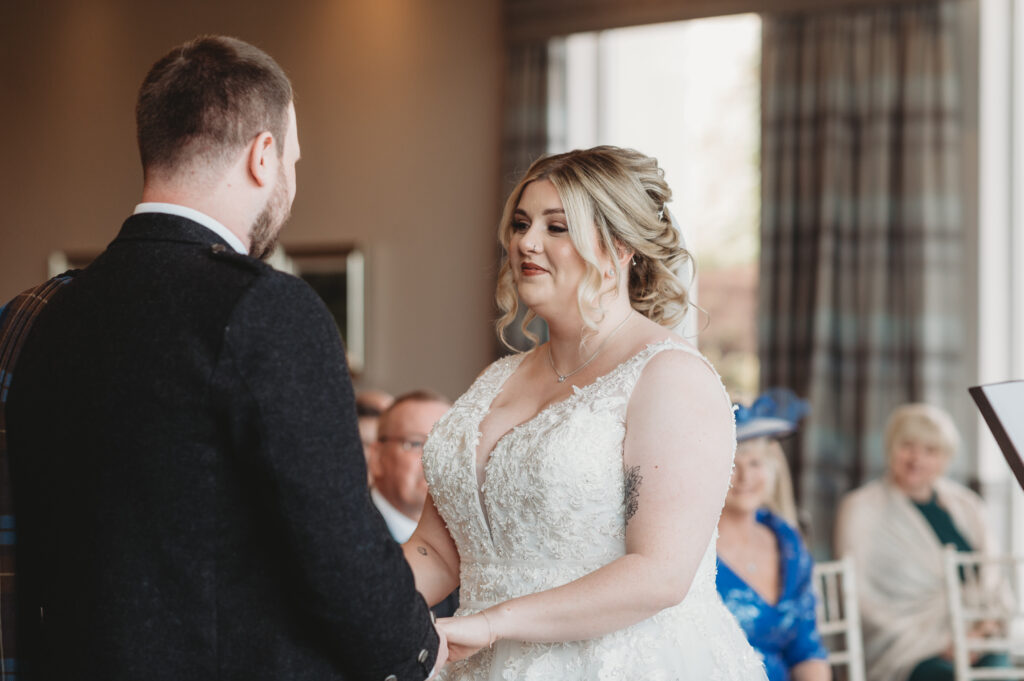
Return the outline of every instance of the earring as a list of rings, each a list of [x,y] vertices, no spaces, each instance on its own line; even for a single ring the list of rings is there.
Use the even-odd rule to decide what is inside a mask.
[[[610,267],[606,272],[606,277],[610,278],[614,277],[614,269]]]

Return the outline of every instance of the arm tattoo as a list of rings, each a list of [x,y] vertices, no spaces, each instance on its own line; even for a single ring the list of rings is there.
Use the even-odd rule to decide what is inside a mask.
[[[420,554],[424,556],[428,555],[428,552],[426,548],[422,546],[417,546],[417,550]]]
[[[638,510],[639,494],[639,487],[643,479],[639,466],[633,466],[626,471],[625,476],[625,518],[627,525]]]

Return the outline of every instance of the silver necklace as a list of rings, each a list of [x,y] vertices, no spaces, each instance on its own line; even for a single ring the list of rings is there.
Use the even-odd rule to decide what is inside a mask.
[[[558,382],[562,383],[568,378],[578,373],[586,367],[599,355],[615,333],[623,327],[633,314],[632,308],[625,318],[609,333],[596,350],[593,355],[575,369],[565,374],[561,374],[555,366],[552,354],[550,341],[548,345],[549,362],[552,369],[556,374]]]

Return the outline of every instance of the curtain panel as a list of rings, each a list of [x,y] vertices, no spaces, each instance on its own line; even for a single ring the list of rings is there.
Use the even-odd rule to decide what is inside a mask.
[[[793,467],[803,508],[812,516],[816,553],[826,554],[839,495],[884,471],[883,430],[891,408],[908,401],[926,401],[949,407],[965,388],[957,384],[964,358],[960,319],[963,263],[959,191],[959,118],[957,72],[954,61],[955,9],[952,2],[935,1],[837,12],[765,16],[763,26],[762,87],[762,249],[760,261],[759,342],[762,386],[786,386],[808,398],[813,410],[798,444]]]
[[[533,42],[574,33],[744,13],[763,13],[801,11],[816,12],[830,12],[843,8],[906,4],[920,0],[619,0],[503,0],[503,15],[506,41],[510,43]]]
[[[549,57],[548,40],[535,42],[511,44],[506,47],[506,62],[504,88],[503,129],[501,156],[501,202],[505,201],[519,179],[534,161],[548,151],[548,87]],[[521,331],[521,322],[524,312],[521,306],[519,318],[506,331],[506,337],[513,346],[522,350],[530,349],[531,344]],[[498,341],[497,356],[505,355],[510,351]],[[531,328],[536,332],[542,332],[537,321]]]
[[[536,43],[511,45],[506,48],[506,63],[504,93],[502,154],[502,201],[506,198],[518,179],[538,157],[548,151],[548,74],[549,68],[548,45],[546,40]]]

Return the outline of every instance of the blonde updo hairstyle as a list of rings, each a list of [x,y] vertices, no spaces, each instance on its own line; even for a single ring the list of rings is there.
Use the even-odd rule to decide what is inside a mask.
[[[603,277],[589,228],[593,224],[597,233],[597,247],[606,253],[632,252],[634,264],[629,267],[628,291],[632,308],[665,327],[675,327],[684,316],[688,305],[687,287],[674,272],[692,257],[682,246],[678,230],[672,225],[665,205],[671,198],[671,192],[655,159],[633,150],[608,145],[539,158],[535,161],[511,193],[505,205],[499,228],[499,240],[505,252],[497,283],[496,302],[502,314],[496,324],[499,337],[509,346],[504,332],[517,316],[519,302],[508,253],[513,232],[514,214],[526,185],[539,180],[549,180],[560,197],[565,213],[570,239],[587,266],[577,293],[578,309],[586,327],[594,332],[605,313],[600,300]],[[526,328],[536,314],[531,310],[525,315],[522,326],[524,334],[536,344],[539,339]],[[613,256],[612,262],[616,279],[622,275],[619,260]]]

